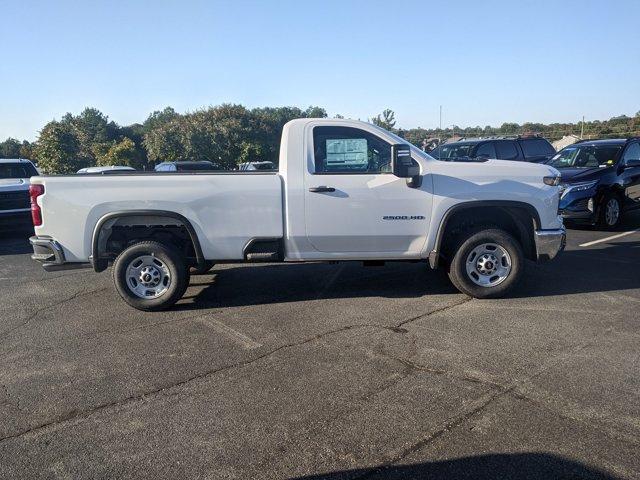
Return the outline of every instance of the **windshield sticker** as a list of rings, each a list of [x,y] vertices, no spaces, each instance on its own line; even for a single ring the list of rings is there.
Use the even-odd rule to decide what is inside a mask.
[[[336,165],[355,167],[365,167],[368,165],[367,150],[367,139],[326,139],[326,162],[327,166]]]

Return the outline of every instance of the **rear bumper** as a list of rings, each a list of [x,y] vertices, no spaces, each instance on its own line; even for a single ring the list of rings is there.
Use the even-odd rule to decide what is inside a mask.
[[[43,268],[47,271],[53,271],[73,269],[86,268],[92,266],[88,263],[80,263],[76,262],[70,263],[66,261],[63,250],[58,242],[49,237],[32,236],[29,240],[34,252],[31,256],[32,259],[41,263]]]
[[[551,260],[557,256],[565,247],[566,243],[566,230],[564,227],[560,229],[548,230],[539,230],[535,231],[535,243],[537,259],[540,262]]]

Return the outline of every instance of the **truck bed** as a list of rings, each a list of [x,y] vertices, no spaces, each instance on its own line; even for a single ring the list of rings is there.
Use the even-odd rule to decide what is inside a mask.
[[[277,238],[283,236],[282,182],[278,172],[207,173],[169,173],[165,174],[141,172],[123,175],[78,175],[33,177],[32,183],[45,185],[45,193],[37,199],[43,209],[43,225],[35,228],[38,236],[52,235],[63,246],[65,258],[72,262],[85,262],[89,259],[94,228],[103,215],[127,210],[171,211],[187,217],[198,235],[205,259],[243,259],[243,248],[251,238],[262,237]]]

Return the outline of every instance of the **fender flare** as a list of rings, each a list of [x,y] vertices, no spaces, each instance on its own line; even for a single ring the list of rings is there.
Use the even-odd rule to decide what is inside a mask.
[[[517,208],[526,210],[532,217],[534,224],[534,231],[540,228],[541,223],[539,214],[536,208],[531,204],[524,202],[512,200],[479,200],[460,203],[452,206],[447,210],[441,219],[433,249],[431,251],[428,256],[430,266],[434,269],[438,267],[439,259],[441,248],[441,244],[448,222],[454,214],[470,208],[483,207]]]
[[[141,216],[165,217],[174,219],[183,224],[187,231],[194,247],[198,267],[204,266],[205,260],[199,240],[198,236],[190,221],[182,215],[176,212],[161,210],[126,210],[108,213],[101,217],[96,224],[92,236],[91,262],[95,271],[100,272],[107,268],[106,261],[100,261],[99,253],[100,243],[100,235],[105,224],[111,220],[127,217]]]

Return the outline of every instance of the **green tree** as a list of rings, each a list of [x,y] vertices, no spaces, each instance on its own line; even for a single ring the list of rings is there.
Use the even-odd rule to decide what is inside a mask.
[[[500,133],[503,134],[516,134],[520,130],[520,126],[516,123],[503,123],[500,128]]]
[[[107,143],[116,139],[118,126],[113,123],[108,121],[108,117],[97,109],[93,108],[85,108],[79,115],[75,116],[68,113],[63,117],[62,122],[70,124],[73,128],[79,145],[79,155],[83,161],[90,165],[96,165],[97,159],[93,152],[95,144]]]
[[[142,125],[143,129],[143,133],[145,133],[160,127],[175,120],[181,116],[171,107],[165,107],[164,109],[152,112],[145,121]]]
[[[176,120],[152,129],[144,134],[143,144],[146,150],[149,160],[156,163],[166,161],[176,161],[184,159],[184,150],[182,142],[182,132],[183,128],[181,120]]]
[[[0,158],[20,158],[20,149],[22,145],[18,140],[10,137],[5,140],[5,141],[0,143]]]
[[[316,106],[309,106],[304,112],[304,117],[309,118],[325,118],[328,116],[326,110],[323,108]]]
[[[390,131],[393,131],[396,123],[395,118],[395,113],[390,109],[385,109],[382,113],[371,119],[371,123],[372,123],[380,127]]]
[[[88,166],[79,156],[80,146],[72,126],[68,123],[64,123],[55,121],[50,121],[42,130],[36,143],[35,154],[39,166],[45,173],[54,174],[74,173],[79,169]]]
[[[130,139],[125,137],[120,141],[115,143],[102,155],[98,159],[98,165],[107,166],[113,165],[137,167],[139,162],[137,149],[135,143]]]
[[[260,144],[248,142],[244,142],[242,146],[240,155],[239,159],[239,163],[242,163],[254,161],[259,161],[264,159],[264,155],[263,146]]]
[[[25,140],[24,140],[20,148],[19,153],[19,157],[21,158],[34,160],[33,145],[29,142]]]

